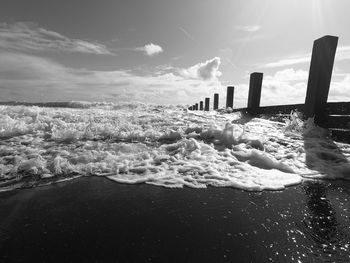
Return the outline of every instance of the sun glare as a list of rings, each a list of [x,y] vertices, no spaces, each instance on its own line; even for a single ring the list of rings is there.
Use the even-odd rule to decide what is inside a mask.
[[[323,10],[324,12],[323,6],[323,2],[318,0],[313,0],[311,1],[312,5],[312,19],[314,28],[318,31],[316,32],[321,35],[323,33],[325,29],[324,22],[324,15]]]

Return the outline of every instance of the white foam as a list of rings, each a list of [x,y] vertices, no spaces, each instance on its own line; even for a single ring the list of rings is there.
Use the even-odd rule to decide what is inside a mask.
[[[250,120],[239,113],[189,112],[180,107],[137,104],[116,105],[112,104],[86,104],[79,102],[80,108],[45,108],[21,106],[0,106],[0,136],[2,140],[0,147],[0,177],[4,180],[32,175],[48,180],[64,180],[79,175],[90,175],[105,176],[110,179],[122,183],[144,183],[169,187],[187,187],[202,188],[209,186],[222,187],[233,187],[248,190],[280,190],[290,185],[298,184],[305,178],[350,179],[350,145],[335,143],[326,137],[326,131],[315,126],[310,119],[305,125],[294,112],[286,123],[282,123],[258,118]]]

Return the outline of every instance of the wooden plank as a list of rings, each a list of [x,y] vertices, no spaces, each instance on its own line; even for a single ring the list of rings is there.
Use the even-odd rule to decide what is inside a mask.
[[[203,101],[200,101],[200,108],[199,108],[202,112],[203,108]]]
[[[325,108],[327,102],[333,67],[335,54],[337,46],[338,41],[338,37],[332,36],[325,36],[314,41],[310,66],[306,97],[305,100],[305,106],[304,113],[306,117],[311,117],[315,116],[315,123],[323,123],[326,115]]]
[[[231,107],[229,108],[233,108],[234,94],[234,87],[232,86],[228,86],[227,89],[226,104],[226,108]]]
[[[290,105],[282,105],[268,106],[260,107],[256,110],[256,114],[288,114],[292,112],[290,111],[294,111],[296,110],[300,112],[303,112],[304,108],[304,104],[292,104]]]
[[[327,118],[326,122],[324,124],[325,127],[330,128],[339,128],[350,129],[350,115],[329,115]]]
[[[350,102],[328,102],[325,108],[326,108],[326,112],[327,114],[342,115],[350,115]]]
[[[205,111],[209,111],[210,107],[209,105],[210,101],[210,98],[205,98]]]
[[[214,95],[214,100],[213,109],[216,110],[218,109],[219,101],[219,95],[220,94],[216,93]]]
[[[252,114],[256,114],[258,110],[260,105],[261,91],[263,77],[263,73],[253,72],[250,76],[249,92],[247,109],[248,113]]]
[[[346,143],[350,143],[350,129],[330,129],[332,138],[337,141],[338,141]]]

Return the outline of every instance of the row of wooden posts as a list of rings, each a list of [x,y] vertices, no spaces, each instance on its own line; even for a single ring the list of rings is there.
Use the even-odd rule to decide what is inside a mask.
[[[247,111],[252,114],[256,112],[260,105],[261,90],[263,77],[263,73],[255,72],[250,75],[250,81],[248,99]],[[210,98],[206,97],[204,101],[204,106],[202,101],[189,107],[189,110],[199,110],[210,111]],[[234,103],[234,86],[228,86],[227,89],[226,104],[226,108],[233,108]],[[219,94],[214,92],[213,110],[217,110],[219,105]]]
[[[305,117],[311,117],[315,116],[315,121],[318,117],[322,119],[327,102],[333,67],[336,49],[338,41],[338,37],[328,35],[314,41],[310,66],[305,103],[303,108]],[[250,75],[250,80],[248,98],[247,107],[243,108],[249,113],[254,115],[259,113],[260,106],[261,90],[263,78],[263,73],[255,72]],[[202,101],[191,106],[188,110],[200,110],[209,111],[210,98],[205,98],[204,105]],[[233,108],[234,92],[234,87],[232,86],[227,87],[226,108]],[[219,94],[215,92],[214,97],[213,109],[217,111],[219,103]]]

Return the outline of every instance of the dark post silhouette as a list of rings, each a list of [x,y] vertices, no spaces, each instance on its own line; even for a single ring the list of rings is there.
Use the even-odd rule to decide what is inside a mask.
[[[198,103],[196,103],[195,106],[195,110],[198,110]]]
[[[200,101],[200,110],[203,110],[203,101]]]
[[[187,109],[192,110],[192,106],[191,106]]]
[[[249,94],[248,97],[248,104],[247,109],[248,113],[252,114],[256,114],[257,113],[260,106],[261,90],[263,77],[263,73],[253,72],[250,76]]]
[[[338,37],[332,36],[327,35],[314,41],[310,66],[309,74],[306,97],[305,102],[305,108],[304,113],[306,118],[315,116],[315,122],[319,123],[323,122],[326,116],[325,107],[327,102],[333,67],[335,54],[337,46],[338,41]]]
[[[229,108],[233,108],[233,104],[234,92],[234,87],[232,86],[228,86],[227,89],[226,104],[226,108],[231,107]]]
[[[219,101],[219,95],[220,94],[216,93],[214,95],[214,100],[213,109],[216,110],[218,109]]]
[[[210,98],[205,98],[205,111],[209,111],[209,108]]]

